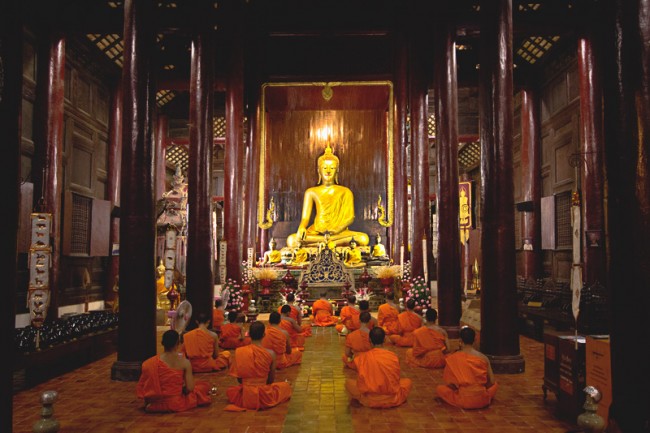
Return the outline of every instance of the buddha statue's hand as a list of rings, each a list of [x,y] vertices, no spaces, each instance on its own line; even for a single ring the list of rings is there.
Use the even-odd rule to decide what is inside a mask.
[[[297,231],[297,239],[301,240],[305,239],[306,233],[306,228],[301,226],[300,226]]]

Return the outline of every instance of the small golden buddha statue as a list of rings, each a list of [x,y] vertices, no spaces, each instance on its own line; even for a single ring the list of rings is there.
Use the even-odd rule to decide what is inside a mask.
[[[274,238],[271,238],[269,245],[270,249],[265,252],[262,261],[262,265],[276,265],[281,263],[282,259],[282,255],[280,251],[276,247],[277,244]]]
[[[353,237],[360,246],[368,245],[369,241],[368,235],[362,232],[351,231],[347,228],[354,222],[354,199],[352,191],[346,187],[338,185],[338,178],[339,160],[328,143],[324,153],[318,159],[318,168],[319,180],[318,185],[307,189],[304,195],[301,219],[297,232],[287,237],[287,246],[296,248],[298,239],[302,241],[304,246],[316,246],[324,242],[325,233],[329,232],[330,240],[335,246],[348,245]],[[314,206],[316,211],[313,224],[308,226]]]
[[[356,240],[353,237],[350,242],[350,247],[346,251],[344,256],[345,256],[344,264],[349,267],[356,267],[365,266],[365,264],[362,260],[361,250],[357,248]]]
[[[388,258],[385,247],[381,242],[381,237],[379,233],[377,233],[375,237],[375,244],[372,249],[371,256],[374,259],[388,259]]]
[[[302,241],[298,240],[297,248],[295,248],[294,252],[294,256],[291,265],[294,266],[302,266],[306,265],[309,261],[309,251],[302,246]]]

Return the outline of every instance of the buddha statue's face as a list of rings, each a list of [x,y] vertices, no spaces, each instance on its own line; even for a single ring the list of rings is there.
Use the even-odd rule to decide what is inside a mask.
[[[319,174],[321,179],[324,184],[329,185],[335,182],[336,175],[338,170],[338,161],[331,159],[325,159],[320,162],[319,168]]]

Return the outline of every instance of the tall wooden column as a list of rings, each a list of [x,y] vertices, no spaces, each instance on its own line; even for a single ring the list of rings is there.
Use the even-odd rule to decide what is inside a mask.
[[[647,370],[647,358],[639,355],[639,346],[650,340],[650,328],[644,322],[650,302],[650,292],[645,282],[650,280],[650,159],[650,134],[650,66],[650,0],[617,0],[609,3],[605,11],[607,35],[604,69],[604,117],[607,184],[608,281],[611,328],[612,405],[610,409],[610,427],[616,424],[621,432],[648,432],[650,424],[650,395],[647,391],[650,386],[650,376],[638,373]]]
[[[33,170],[35,187],[36,210],[52,213],[51,244],[52,248],[50,280],[50,307],[48,313],[49,320],[58,317],[59,268],[61,253],[61,207],[63,183],[63,123],[64,105],[65,39],[61,34],[51,33],[46,36],[39,48],[39,58],[36,103],[35,142],[36,148],[35,162]]]
[[[213,132],[213,63],[214,53],[212,47],[211,34],[204,31],[193,37],[191,45],[190,112],[190,141],[188,183],[189,219],[188,226],[187,275],[187,300],[193,305],[193,314],[204,312],[210,316],[213,306],[213,269],[211,207],[211,187]]]
[[[242,39],[237,31],[233,31],[226,94],[226,126],[224,198],[225,203],[224,216],[224,238],[227,243],[226,268],[228,277],[239,281],[241,277],[241,260],[242,256],[241,247],[241,201],[244,152],[243,135],[244,86],[243,79],[243,52]]]
[[[111,108],[109,122],[109,137],[108,156],[107,163],[108,167],[107,174],[107,198],[111,203],[113,208],[121,206],[120,205],[121,172],[123,113],[123,94],[121,82],[115,84],[111,100]],[[115,300],[118,294],[114,293],[112,289],[114,285],[119,274],[119,255],[111,255],[109,257],[109,262],[107,274],[107,279],[105,291],[107,299]],[[111,246],[114,244],[119,244],[119,234],[120,220],[119,216],[111,214],[110,240]]]
[[[17,238],[20,202],[20,168],[22,81],[22,52],[23,35],[21,7],[19,2],[1,2],[0,7],[0,57],[3,61],[4,85],[0,87],[0,135],[3,141],[3,156],[5,163],[0,178],[4,186],[3,201],[7,207],[2,214],[3,238],[1,245],[3,261],[0,265],[0,270],[3,276],[3,292],[8,295],[5,302],[0,303],[0,344],[7,348],[14,347],[15,305],[14,299],[17,283]],[[13,373],[14,357],[9,355],[9,367],[0,371],[0,387],[3,391],[0,396],[0,431],[13,431]]]
[[[500,373],[518,373],[524,371],[524,360],[520,353],[517,325],[517,310],[514,239],[514,215],[512,143],[513,119],[512,34],[512,0],[491,0],[481,2],[480,70],[479,87],[479,104],[481,151],[481,197],[482,205],[481,226],[481,243],[483,247],[481,268],[482,278],[481,305],[481,350],[490,357],[494,371]]]
[[[529,86],[522,89],[521,120],[521,179],[523,198],[525,206],[522,223],[522,237],[529,240],[533,250],[524,248],[522,252],[523,258],[523,278],[541,279],[541,220],[540,213],[541,191],[541,132],[539,110],[539,101],[537,92]]]
[[[158,114],[156,122],[155,144],[155,148],[154,152],[155,156],[155,199],[159,201],[166,190],[166,147],[168,132],[169,119],[167,115],[162,114]],[[190,81],[190,86],[193,84]]]
[[[155,225],[154,172],[154,147],[152,137],[152,112],[154,104],[152,80],[150,75],[154,42],[154,32],[151,26],[154,8],[152,0],[126,0],[124,4],[124,23],[123,108],[122,173],[120,199],[120,302],[117,362],[112,365],[111,377],[115,380],[138,380],[142,362],[156,353],[157,344],[156,331]]]
[[[255,85],[251,92],[248,114],[249,118],[248,141],[248,154],[246,160],[247,164],[246,169],[247,176],[246,181],[246,193],[247,211],[245,215],[246,222],[244,229],[244,242],[245,248],[242,252],[243,260],[247,260],[247,252],[248,248],[253,248],[253,259],[256,260],[257,217],[257,212],[258,191],[259,185],[257,181],[257,177],[259,164],[259,127],[258,125],[261,108],[259,98],[259,86]]]
[[[435,40],[434,84],[436,129],[436,147],[438,166],[437,212],[438,216],[438,245],[437,268],[439,323],[454,334],[458,331],[461,314],[461,275],[460,258],[458,164],[458,112],[456,62],[454,38],[454,27],[450,24],[439,24]]]
[[[600,79],[601,72],[598,63],[594,40],[593,36],[580,38],[578,42],[578,65],[580,80],[580,109],[582,165],[581,170],[581,181],[583,225],[584,229],[583,244],[583,281],[585,285],[590,285],[597,281],[604,282],[606,278],[606,267],[604,221],[604,189],[603,160],[602,154],[604,148],[602,116],[602,89]]]

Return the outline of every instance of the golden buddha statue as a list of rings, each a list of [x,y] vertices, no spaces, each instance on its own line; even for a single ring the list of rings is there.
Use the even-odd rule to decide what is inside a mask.
[[[375,237],[375,244],[372,249],[371,253],[371,257],[374,259],[388,259],[388,258],[385,247],[381,242],[381,237],[379,233],[377,233]]]
[[[280,251],[275,248],[277,244],[274,238],[271,238],[269,245],[269,250],[265,252],[262,261],[262,265],[276,265],[281,263],[282,259],[282,255]]]
[[[287,237],[287,246],[296,247],[300,239],[305,246],[316,246],[324,242],[326,233],[329,233],[329,242],[335,246],[348,245],[353,237],[360,246],[368,245],[369,241],[368,235],[362,232],[351,231],[347,228],[354,222],[354,200],[352,191],[346,187],[338,185],[338,176],[339,160],[328,143],[324,153],[318,159],[318,168],[319,180],[318,185],[307,189],[304,196],[301,220],[297,232]],[[314,221],[312,225],[308,226],[314,206],[316,210]]]
[[[345,257],[344,264],[349,267],[356,267],[365,266],[365,264],[362,260],[361,250],[357,248],[356,240],[353,237],[350,242],[350,247],[346,251],[344,257]]]
[[[306,265],[309,261],[309,251],[302,246],[302,243],[299,239],[297,248],[295,248],[292,262],[291,263],[292,266],[302,266]]]

